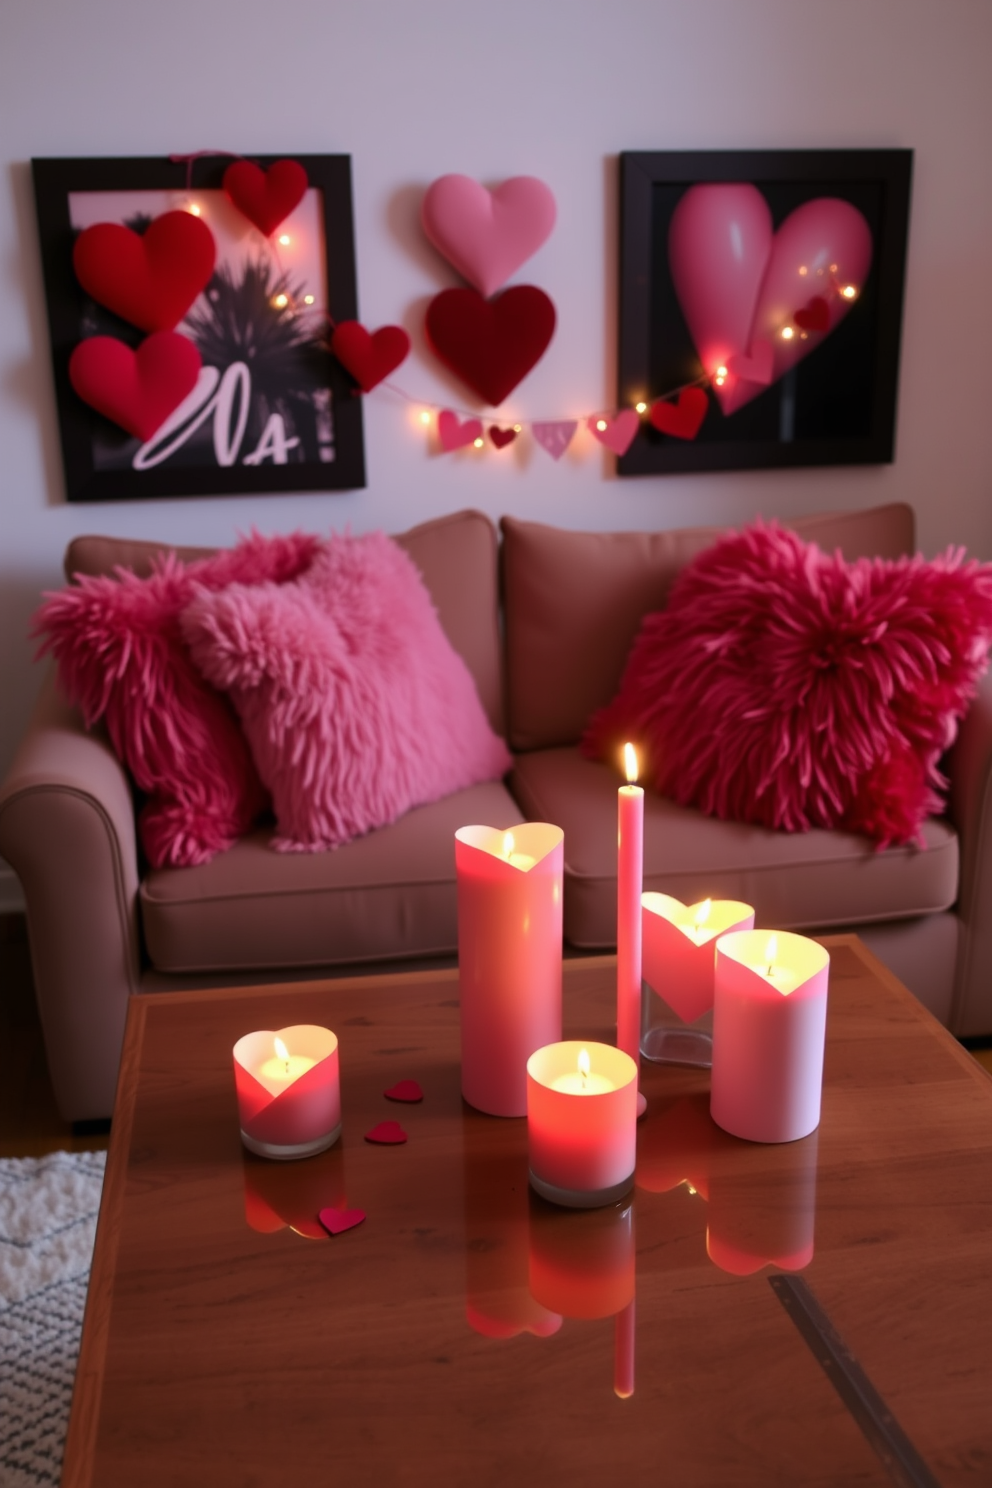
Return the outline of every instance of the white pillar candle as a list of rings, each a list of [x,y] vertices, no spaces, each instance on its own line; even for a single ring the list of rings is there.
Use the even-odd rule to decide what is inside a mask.
[[[716,945],[711,1115],[717,1124],[737,1137],[760,1142],[789,1142],[810,1134],[819,1124],[830,955],[817,942],[792,933],[748,930],[727,934]]]

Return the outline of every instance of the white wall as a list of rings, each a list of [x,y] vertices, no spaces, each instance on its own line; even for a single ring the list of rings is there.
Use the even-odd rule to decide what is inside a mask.
[[[916,506],[924,551],[961,541],[981,557],[992,558],[992,371],[992,4],[987,0],[587,0],[505,0],[497,6],[439,0],[155,0],[2,0],[0,24],[0,428],[0,772],[9,760],[38,682],[24,631],[41,589],[59,583],[63,547],[77,531],[103,531],[189,542],[228,542],[238,530],[383,526],[389,531],[467,504],[575,527],[658,527],[907,499]],[[558,198],[559,226],[523,276],[552,294],[560,326],[547,356],[506,407],[521,417],[563,417],[611,404],[614,395],[616,154],[623,149],[910,146],[916,151],[896,464],[878,467],[615,480],[598,448],[556,466],[539,448],[478,458],[430,458],[403,405],[377,392],[365,404],[369,488],[352,494],[70,506],[64,502],[28,163],[32,155],[156,155],[209,148],[258,153],[348,152],[353,156],[361,317],[367,325],[420,320],[427,298],[454,278],[422,240],[416,220],[419,196],[433,177],[457,170],[492,184],[521,172],[546,179]],[[395,379],[415,395],[445,401],[453,391],[417,353]]]

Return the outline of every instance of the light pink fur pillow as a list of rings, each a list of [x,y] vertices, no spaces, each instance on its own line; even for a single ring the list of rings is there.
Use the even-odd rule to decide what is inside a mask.
[[[468,668],[449,643],[421,578],[410,558],[382,532],[365,536],[332,538],[307,573],[291,584],[232,585],[221,593],[201,592],[185,610],[181,625],[196,663],[208,681],[230,695],[241,718],[259,774],[271,793],[279,826],[274,845],[280,851],[320,851],[392,822],[412,807],[502,775],[512,763],[505,745],[490,729]]]

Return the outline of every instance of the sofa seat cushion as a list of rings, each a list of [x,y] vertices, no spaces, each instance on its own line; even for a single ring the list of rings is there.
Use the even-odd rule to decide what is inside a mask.
[[[141,914],[147,952],[156,971],[179,973],[334,965],[456,952],[457,928],[454,834],[461,826],[476,823],[509,828],[524,819],[501,782],[472,787],[411,811],[395,823],[328,852],[316,854],[277,854],[270,849],[270,831],[257,831],[242,839],[228,852],[199,867],[149,871],[140,890]]]
[[[947,910],[956,900],[958,884],[958,839],[948,820],[929,818],[922,825],[924,848],[899,846],[878,853],[866,838],[832,829],[793,834],[709,818],[647,790],[645,800],[644,887],[693,903],[711,897],[741,900],[755,907],[757,925],[786,929],[848,927]],[[548,821],[563,828],[565,860],[564,933],[567,943],[584,948],[607,947],[616,943],[616,849],[618,773],[605,764],[582,759],[573,747],[536,751],[517,758],[510,785],[527,819]]]

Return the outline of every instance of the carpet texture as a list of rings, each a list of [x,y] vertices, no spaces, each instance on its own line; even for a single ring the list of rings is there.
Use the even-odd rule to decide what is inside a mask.
[[[105,1152],[70,1154],[61,1151],[39,1159],[0,1159],[0,1488],[19,1488],[39,1484],[58,1484],[72,1392],[106,1159]]]

